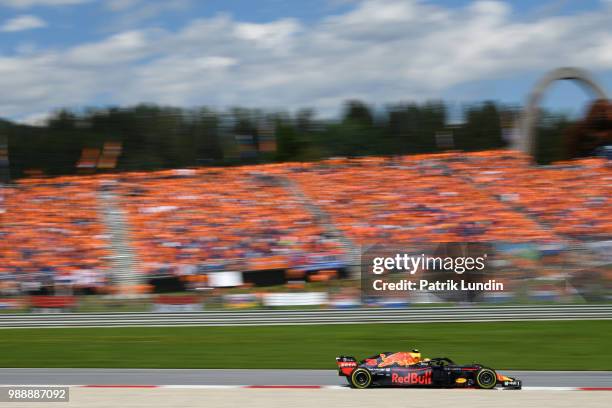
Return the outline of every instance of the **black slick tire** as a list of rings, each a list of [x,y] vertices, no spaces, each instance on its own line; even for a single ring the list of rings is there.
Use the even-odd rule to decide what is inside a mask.
[[[476,378],[475,376],[477,386],[482,389],[492,389],[496,387],[497,381],[497,376],[494,370],[487,368],[481,368],[476,374]]]
[[[369,387],[372,383],[372,375],[367,369],[363,368],[358,368],[352,372],[350,377],[350,381],[351,387],[359,389],[364,389]]]

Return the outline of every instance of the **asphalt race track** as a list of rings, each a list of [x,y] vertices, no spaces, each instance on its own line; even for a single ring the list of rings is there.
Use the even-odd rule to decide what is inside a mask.
[[[404,406],[415,408],[430,408],[434,405],[461,408],[540,408],[544,407],[567,408],[609,408],[612,404],[612,392],[582,391],[572,387],[589,387],[612,390],[612,372],[572,372],[506,371],[510,375],[515,375],[524,381],[525,388],[520,391],[507,391],[440,389],[386,389],[354,390],[342,385],[344,380],[333,370],[237,370],[127,369],[0,369],[0,383],[28,385],[70,385],[70,401],[66,403],[19,403],[20,407],[28,407],[104,408],[115,406],[123,408],[165,408],[170,407],[193,408],[199,407],[232,408],[242,406],[252,408],[302,408],[321,407],[382,408]],[[263,388],[239,387],[241,385],[269,385]],[[16,406],[12,402],[0,403],[0,408]]]
[[[110,385],[270,385],[346,385],[344,378],[338,376],[336,370],[246,370],[224,369],[106,369],[60,369],[2,368],[0,372],[0,384],[41,385],[85,385],[89,384]],[[579,372],[575,371],[512,371],[498,370],[503,373],[523,380],[523,386],[530,387],[612,387],[612,371]]]

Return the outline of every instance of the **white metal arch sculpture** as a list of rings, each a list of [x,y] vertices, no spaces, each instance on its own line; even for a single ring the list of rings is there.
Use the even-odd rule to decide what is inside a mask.
[[[520,131],[519,137],[514,141],[513,148],[533,156],[534,154],[536,132],[535,130],[539,115],[539,106],[544,93],[552,83],[558,80],[571,80],[575,81],[598,99],[608,99],[604,90],[599,84],[597,84],[588,72],[580,68],[566,67],[562,67],[549,72],[537,82],[529,96],[525,107],[521,116]]]

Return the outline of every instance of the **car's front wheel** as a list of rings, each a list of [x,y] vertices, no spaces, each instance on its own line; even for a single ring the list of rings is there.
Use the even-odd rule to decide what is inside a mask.
[[[497,376],[495,372],[491,369],[486,368],[482,368],[477,372],[476,377],[476,382],[479,387],[483,389],[491,389],[495,387],[497,383]]]
[[[358,368],[352,372],[350,379],[350,383],[353,388],[363,389],[369,387],[372,383],[372,376],[370,372],[366,369],[362,368]]]

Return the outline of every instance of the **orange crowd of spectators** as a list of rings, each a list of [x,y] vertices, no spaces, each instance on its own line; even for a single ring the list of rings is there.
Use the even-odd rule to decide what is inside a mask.
[[[36,290],[41,283],[53,284],[80,285],[91,287],[105,284],[105,272],[108,266],[106,259],[110,255],[108,238],[105,234],[105,228],[98,209],[99,203],[96,196],[96,180],[90,178],[58,177],[51,179],[23,179],[13,186],[4,189],[2,220],[0,231],[0,272],[6,272],[11,280],[25,285],[27,290]]]
[[[391,159],[385,158],[369,158],[346,160],[331,160],[320,164],[303,166],[290,175],[313,200],[330,214],[335,225],[360,244],[379,242],[446,242],[479,241],[540,242],[556,241],[560,239],[533,220],[496,199],[487,191],[479,189],[467,181],[457,176],[445,165],[445,161],[455,156],[455,154],[411,156]]]
[[[602,158],[587,158],[557,163],[552,166],[534,167],[528,164],[527,158],[518,154],[497,151],[492,152],[481,152],[462,156],[448,163],[455,173],[464,175],[507,204],[533,216],[559,235],[576,238],[606,239],[612,236],[612,166],[609,160]]]
[[[137,249],[142,272],[149,273],[168,271],[182,275],[198,273],[198,267],[209,267],[213,269],[249,270],[285,268],[303,265],[326,259],[338,259],[343,252],[338,241],[326,237],[324,230],[289,191],[272,178],[254,173],[248,168],[231,169],[175,170],[150,173],[130,173],[123,176],[116,189],[123,206],[127,210],[133,244]]]
[[[550,166],[534,167],[523,154],[507,151],[490,151],[473,153],[449,153],[385,158],[331,159],[315,163],[291,163],[231,168],[213,168],[126,173],[111,175],[25,179],[5,188],[0,208],[0,278],[61,280],[75,284],[87,282],[103,283],[110,268],[108,262],[111,235],[102,217],[100,192],[107,187],[114,192],[119,207],[125,210],[125,223],[129,228],[128,242],[135,250],[138,270],[143,273],[199,274],[207,269],[250,270],[292,267],[341,259],[346,251],[337,240],[329,237],[325,225],[316,218],[284,180],[289,180],[330,217],[331,224],[357,244],[388,242],[496,241],[552,243],[574,238],[608,239],[612,234],[612,173],[610,162],[604,159],[588,158]]]

